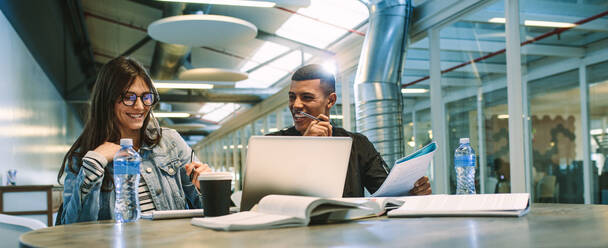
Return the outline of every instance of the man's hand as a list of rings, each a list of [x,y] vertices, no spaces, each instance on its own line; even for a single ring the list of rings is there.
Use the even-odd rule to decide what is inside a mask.
[[[111,162],[116,154],[121,148],[121,146],[114,143],[108,142],[104,142],[104,143],[97,147],[94,151],[100,154],[105,157],[109,164]]]
[[[414,184],[414,188],[409,192],[411,196],[412,195],[428,195],[432,193],[431,185],[430,185],[428,176],[427,178],[426,176],[422,177]]]
[[[317,118],[321,120],[322,121],[317,121],[315,120],[311,121],[311,122],[304,133],[303,136],[332,136],[332,126],[329,121],[328,117],[322,114],[320,114]]]
[[[206,173],[211,172],[211,171],[210,167],[206,164],[205,164],[198,162],[193,162],[185,165],[186,173],[191,179],[192,177],[192,182],[200,192],[200,184],[198,178],[199,174]]]

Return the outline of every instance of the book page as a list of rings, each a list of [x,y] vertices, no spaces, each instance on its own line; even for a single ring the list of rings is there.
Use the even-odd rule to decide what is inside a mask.
[[[317,197],[282,195],[267,195],[260,201],[255,210],[242,212],[218,217],[195,218],[190,222],[195,225],[218,230],[237,230],[260,229],[275,228],[289,226],[301,226],[308,225],[310,218],[309,214],[313,216],[336,212],[357,209],[361,204],[356,202],[325,199]]]
[[[314,201],[322,199],[318,197],[298,196],[276,195],[269,195],[262,198],[259,203],[255,211],[257,212],[269,214],[282,215],[296,217],[302,219],[306,219],[307,209]]]
[[[523,210],[527,208],[529,199],[529,193],[515,193],[513,194],[483,194],[461,195],[439,195],[417,196],[405,197],[405,203],[399,208],[390,212],[390,215],[406,214],[412,212],[416,213],[433,212],[440,212],[446,214],[463,212],[486,211],[506,211]]]
[[[255,211],[262,213],[285,215],[307,220],[308,221],[311,216],[315,216],[337,211],[343,211],[360,208],[369,212],[371,212],[372,208],[367,208],[363,205],[367,200],[347,200],[347,198],[338,198],[328,199],[316,197],[284,195],[270,195],[263,197]]]
[[[350,198],[334,198],[335,200],[349,202],[361,205],[360,207],[355,209],[350,209],[343,211],[339,211],[331,214],[329,218],[330,221],[343,220],[351,220],[372,217],[380,216],[386,213],[387,210],[395,208],[399,206],[404,202],[401,197],[352,197],[354,198],[348,197]]]
[[[212,229],[229,231],[230,230],[243,230],[256,229],[273,228],[287,226],[294,226],[303,225],[304,221],[289,216],[268,214],[250,211],[246,211],[218,217],[192,218],[191,224]]]
[[[409,195],[409,191],[413,188],[416,181],[422,177],[425,176],[430,162],[436,149],[436,144],[433,142],[411,155],[398,161],[401,162],[394,165],[381,187],[372,195],[372,197],[385,196],[402,196]],[[417,155],[411,158],[412,155]]]
[[[383,211],[387,209],[387,208],[392,209],[400,206],[405,202],[406,197],[350,197],[346,198],[333,198],[340,201],[346,201],[359,204],[363,206],[364,208],[368,208],[373,209],[379,211]]]

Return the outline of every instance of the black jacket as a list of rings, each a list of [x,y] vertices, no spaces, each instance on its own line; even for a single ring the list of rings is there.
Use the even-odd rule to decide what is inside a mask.
[[[333,127],[332,132],[333,136],[340,137],[351,137],[353,140],[343,195],[345,197],[360,197],[364,196],[364,187],[372,194],[379,188],[386,178],[388,174],[386,168],[388,168],[386,164],[371,142],[364,135],[357,133],[352,133],[338,127]],[[271,136],[302,136],[293,126],[267,135]]]

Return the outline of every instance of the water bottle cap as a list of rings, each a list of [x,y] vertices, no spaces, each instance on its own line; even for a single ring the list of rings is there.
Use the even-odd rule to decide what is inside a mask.
[[[461,144],[465,144],[470,143],[469,138],[460,138],[460,142]]]
[[[123,146],[133,146],[133,142],[132,139],[128,138],[122,138],[124,139],[120,139],[120,145]]]

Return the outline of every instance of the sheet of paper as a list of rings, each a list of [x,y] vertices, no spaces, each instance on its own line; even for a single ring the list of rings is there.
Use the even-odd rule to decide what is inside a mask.
[[[514,193],[512,194],[484,194],[462,195],[438,195],[416,196],[405,197],[405,203],[399,208],[388,213],[389,217],[438,216],[509,216],[516,217],[525,215],[528,211],[529,193]]]
[[[417,180],[426,175],[430,162],[436,149],[436,143],[430,143],[432,149],[427,150],[426,154],[417,156],[408,160],[407,159],[403,159],[392,168],[387,178],[381,186],[371,197],[388,196],[404,196],[409,195],[409,192],[413,187]],[[420,150],[428,148],[426,147]]]
[[[511,194],[482,194],[460,195],[439,195],[417,196],[407,197],[404,204],[396,211],[444,211],[490,211],[513,210],[521,210],[526,208],[529,197],[529,193],[515,193]]]

